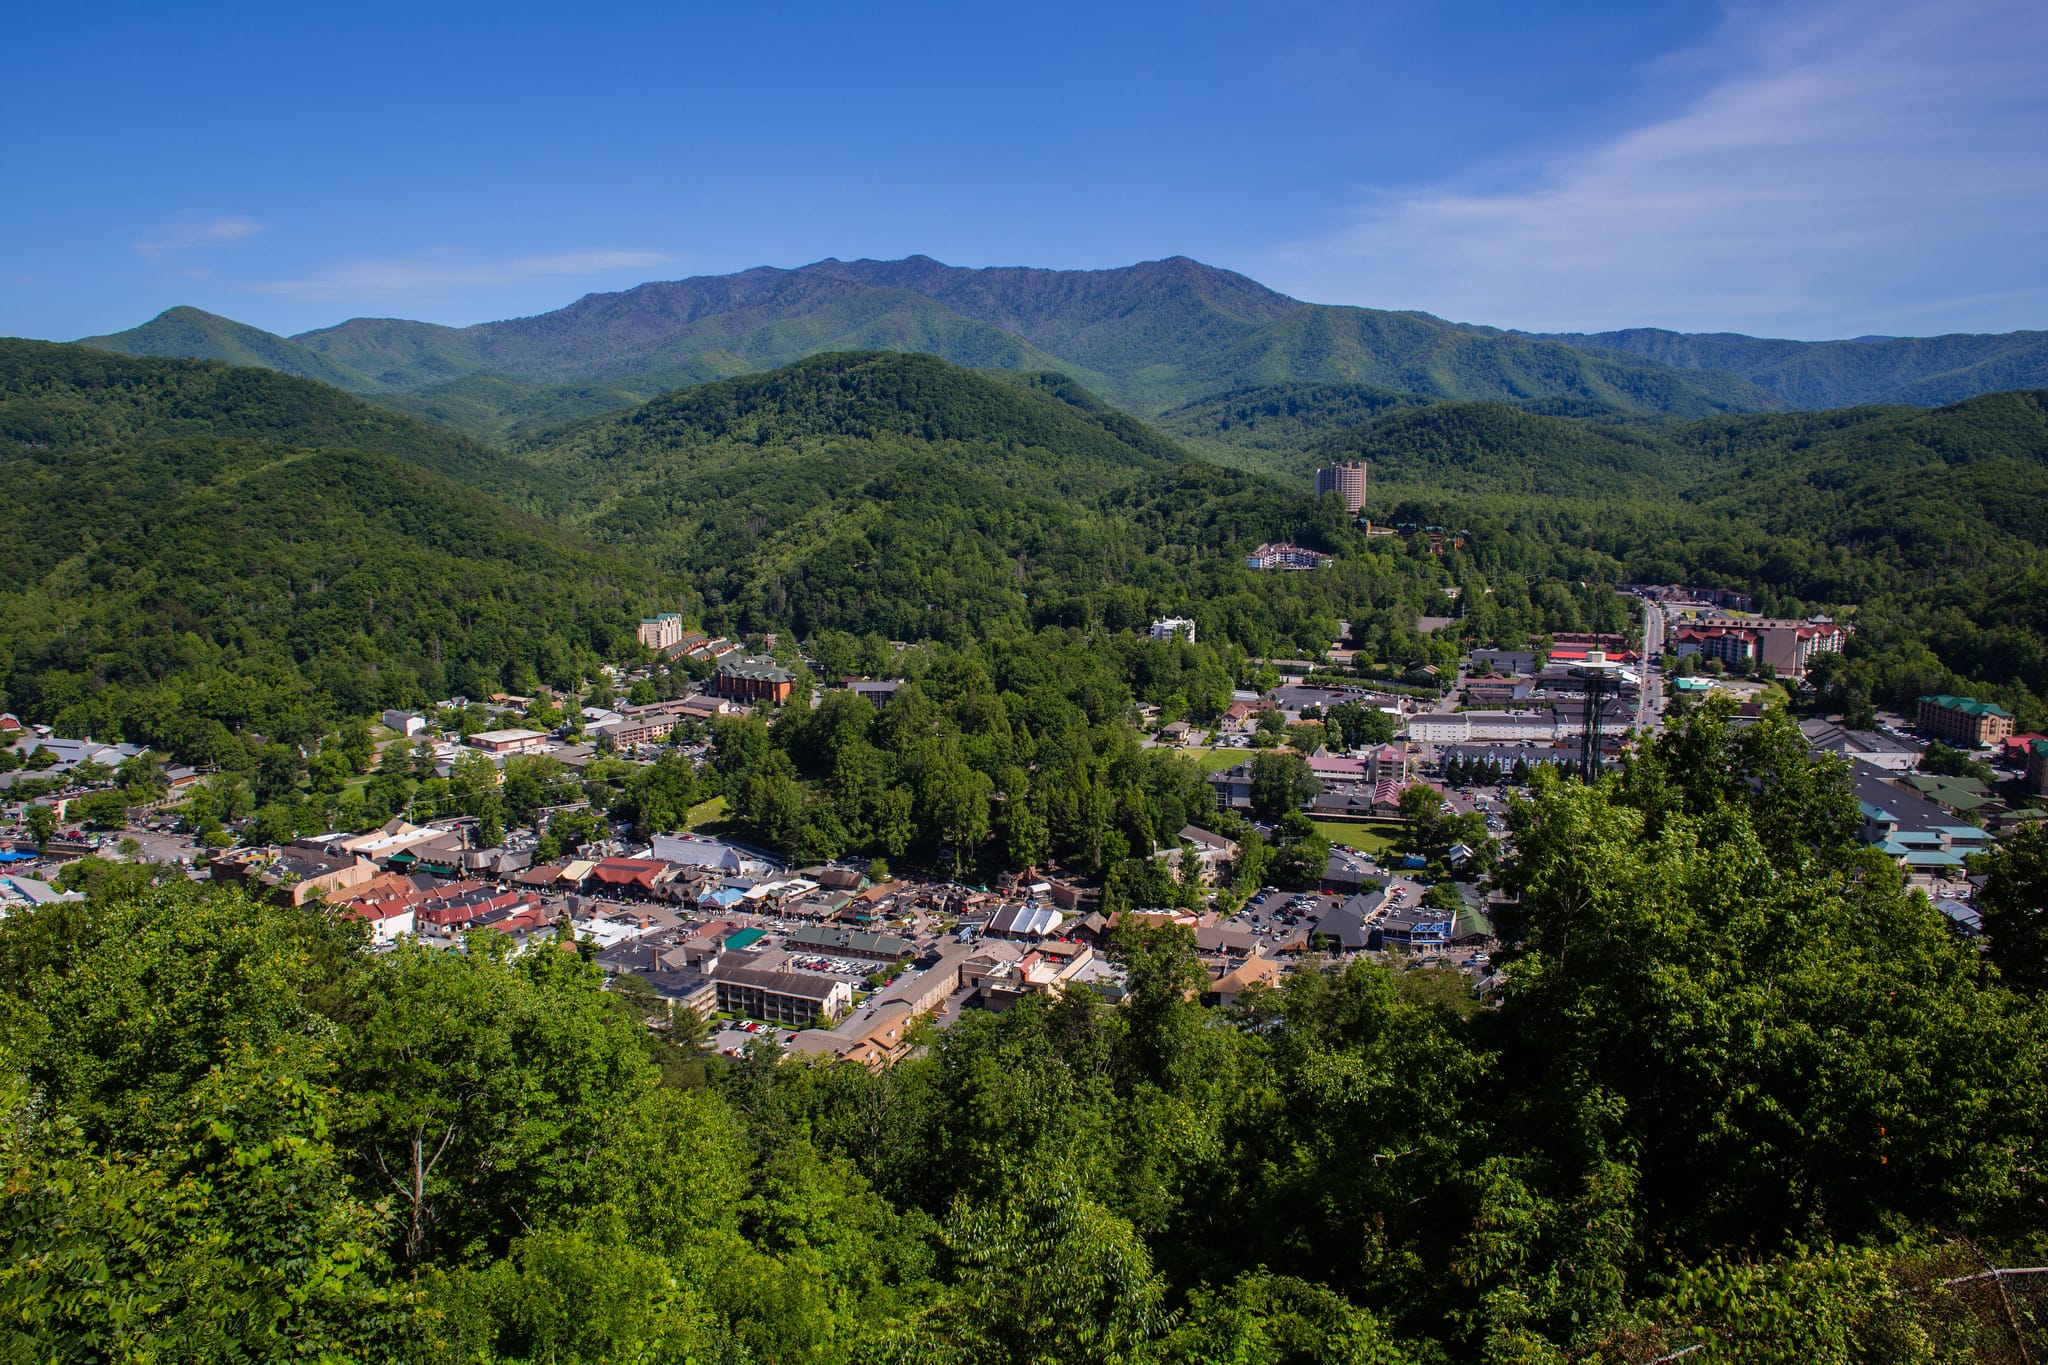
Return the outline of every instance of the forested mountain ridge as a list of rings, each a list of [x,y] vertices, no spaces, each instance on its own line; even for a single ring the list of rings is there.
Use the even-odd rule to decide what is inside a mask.
[[[914,353],[825,353],[775,371],[686,389],[657,398],[608,426],[610,431],[660,439],[696,437],[765,443],[800,437],[847,436],[864,438],[887,432],[923,439],[1004,442],[1087,455],[1113,464],[1155,465],[1182,462],[1187,455],[1149,426],[1108,407],[1061,375],[1027,375],[1008,381],[969,372],[933,357]]]
[[[1248,388],[1292,384],[1361,386],[1460,401],[1497,401],[1585,415],[1602,411],[1689,416],[1886,402],[1928,405],[2048,382],[2048,332],[1803,342],[1641,329],[1604,333],[1532,333],[1448,322],[1425,313],[1315,304],[1289,298],[1236,273],[1178,257],[1107,270],[955,267],[918,255],[894,261],[828,259],[793,269],[763,267],[589,295],[551,313],[463,327],[364,317],[285,339],[189,308],[174,309],[132,331],[86,339],[88,344],[129,354],[198,356],[307,374],[480,435],[530,440],[550,427],[626,407],[664,390],[778,367],[811,354],[851,350],[914,350],[972,368],[1062,372],[1128,411],[1150,417]]]
[[[1223,598],[1249,578],[1236,560],[1252,543],[1312,527],[1319,515],[1311,500],[1258,477],[1203,465],[1142,423],[1102,405],[1058,375],[996,379],[919,354],[826,354],[785,368],[667,395],[623,416],[588,423],[531,456],[581,494],[569,504],[571,518],[617,546],[698,584],[715,619],[749,630],[784,621],[802,633],[827,629],[962,641],[1047,622],[1100,620],[1108,599],[1134,588],[1170,589],[1176,601],[1194,602],[1205,580]],[[1330,617],[1328,600],[1298,618],[1263,599],[1244,641],[1292,641]]]
[[[1307,454],[1327,434],[1358,426],[1390,410],[1427,405],[1434,399],[1360,384],[1289,383],[1242,388],[1175,408],[1154,419],[1160,428],[1183,438],[1261,450]]]
[[[257,367],[177,359],[132,360],[83,346],[0,339],[0,439],[25,447],[73,449],[195,437],[287,440],[295,445],[346,448],[381,453],[516,499],[537,495],[535,470],[443,426],[398,415],[321,382]]]
[[[1577,348],[1625,354],[1684,369],[1709,369],[1740,376],[1795,408],[1826,409],[1877,403],[1944,404],[1987,392],[2048,387],[2048,331],[2022,331],[2000,334],[1951,334],[1929,337],[1874,337],[1810,342],[1752,337],[1733,333],[1685,334],[1650,327],[1602,333],[1521,334]]]
[[[1594,401],[1628,410],[1694,415],[1775,407],[1776,399],[1737,378],[1511,336],[1484,336],[1425,315],[1301,303],[1236,274],[1179,257],[1109,270],[965,269],[916,257],[894,262],[826,260],[795,269],[758,268],[729,275],[650,283],[617,293],[589,295],[549,314],[457,328],[395,319],[358,319],[271,343],[279,357],[317,357],[344,385],[386,400],[482,374],[509,387],[427,407],[407,405],[494,435],[560,403],[563,422],[585,415],[592,395],[639,395],[787,364],[811,354],[847,350],[915,350],[972,368],[1063,372],[1111,402],[1142,416],[1247,385],[1287,382],[1362,383],[1457,399]],[[134,331],[89,339],[96,347],[156,354],[180,334],[205,356],[226,345],[158,320]],[[261,350],[247,340],[234,343],[234,359],[249,359]]]
[[[118,334],[82,338],[79,345],[136,357],[206,359],[231,365],[261,367],[353,390],[375,390],[382,386],[289,339],[193,307],[179,306],[167,310],[148,322]]]
[[[1249,390],[1175,419],[1199,437],[1196,455],[1056,374],[978,374],[914,353],[827,354],[774,371],[677,391],[508,456],[298,378],[194,362],[122,360],[83,348],[19,343],[0,349],[0,433],[19,451],[12,474],[28,503],[115,504],[142,539],[89,542],[69,514],[17,524],[17,701],[46,717],[95,694],[96,682],[57,703],[49,679],[95,677],[147,686],[182,667],[169,645],[153,663],[77,634],[77,592],[52,575],[86,546],[85,572],[111,572],[111,544],[184,546],[182,518],[232,547],[270,543],[296,567],[281,576],[193,544],[197,577],[161,573],[123,606],[163,626],[229,611],[218,582],[248,573],[270,603],[254,635],[214,634],[214,647],[271,657],[305,697],[400,699],[462,662],[466,687],[488,691],[574,675],[579,650],[594,658],[656,600],[688,607],[713,629],[971,640],[1052,626],[1130,628],[1159,613],[1199,615],[1207,632],[1255,654],[1327,645],[1335,622],[1377,607],[1444,615],[1453,576],[1409,565],[1399,541],[1369,544],[1304,492],[1313,464],[1343,457],[1373,462],[1373,516],[1472,529],[1469,624],[1566,618],[1569,604],[1534,605],[1548,573],[1586,582],[1699,580],[1760,592],[1775,610],[1854,612],[1860,628],[1847,695],[1898,702],[1925,691],[1976,690],[2033,717],[2047,694],[2047,446],[2038,394],[1991,395],[1946,408],[1716,416],[1698,421],[1558,417],[1510,405],[1427,401],[1351,385]],[[374,682],[318,658],[317,613],[298,611],[304,589],[350,577],[334,556],[349,544],[470,557],[513,574],[489,590],[493,613],[563,595],[456,661],[418,594],[364,591],[363,602],[408,604],[394,630],[409,643]],[[1340,552],[1337,567],[1315,575],[1257,575],[1238,562],[1248,547],[1290,537]],[[489,497],[460,508],[439,478],[486,490],[543,518],[464,540],[454,530],[510,515]],[[561,594],[525,574],[558,546],[593,595]],[[1233,452],[1287,479],[1207,462],[1220,434],[1272,442]],[[443,558],[414,565],[415,581],[463,581],[480,572]],[[268,483],[254,477],[271,445],[298,451]],[[407,494],[374,506],[380,477]],[[378,473],[392,458],[435,475]],[[565,652],[541,647],[556,629],[575,643]],[[335,652],[381,656],[376,638]],[[160,506],[122,501],[148,485]],[[177,486],[149,484],[152,460]],[[298,507],[335,509],[294,525]],[[257,488],[223,502],[220,486]]]
[[[1388,485],[1428,487],[1449,494],[1530,494],[1559,499],[1607,495],[1668,496],[1686,483],[1689,471],[1671,446],[1649,433],[1533,413],[1502,404],[1447,403],[1387,412],[1366,423],[1323,439],[1312,451],[1313,462],[1362,459],[1371,462],[1373,477]]]
[[[302,737],[335,717],[499,688],[514,674],[570,676],[619,650],[656,590],[642,568],[491,496],[493,485],[544,501],[548,478],[444,429],[393,415],[319,384],[262,370],[178,360],[133,360],[72,346],[0,342],[0,492],[17,512],[0,527],[0,680],[11,706],[68,734],[132,735],[197,762],[237,741],[237,733]]]

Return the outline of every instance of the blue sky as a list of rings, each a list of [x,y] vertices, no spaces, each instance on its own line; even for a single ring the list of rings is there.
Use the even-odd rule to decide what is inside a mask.
[[[130,326],[181,302],[289,333],[368,314],[464,323],[549,310],[591,290],[765,264],[923,252],[953,263],[1099,267],[1185,253],[1316,301],[1424,309],[1457,319],[1548,330],[1648,325],[1809,337],[2048,327],[2048,6],[2011,0],[1787,0],[1783,3],[1333,3],[983,6],[873,2],[867,5],[433,6],[39,6],[12,18],[1,130],[0,333],[63,339]]]

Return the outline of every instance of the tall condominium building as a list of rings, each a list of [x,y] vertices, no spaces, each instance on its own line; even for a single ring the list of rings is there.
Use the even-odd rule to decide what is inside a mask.
[[[1316,474],[1315,489],[1318,497],[1333,491],[1341,495],[1348,512],[1355,515],[1362,511],[1367,499],[1368,483],[1368,464],[1364,460],[1340,463],[1319,469]]]
[[[638,629],[638,637],[645,647],[658,650],[668,648],[680,642],[683,635],[682,617],[677,613],[664,613],[654,616],[641,618]]]

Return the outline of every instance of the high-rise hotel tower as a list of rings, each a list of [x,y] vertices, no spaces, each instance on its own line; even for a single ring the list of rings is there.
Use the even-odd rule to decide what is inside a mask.
[[[1318,469],[1315,478],[1315,490],[1318,497],[1333,491],[1341,494],[1348,512],[1355,516],[1362,511],[1366,501],[1368,484],[1368,463],[1363,461],[1352,461]]]

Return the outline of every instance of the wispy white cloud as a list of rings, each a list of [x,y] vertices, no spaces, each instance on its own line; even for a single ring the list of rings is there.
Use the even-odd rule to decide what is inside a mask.
[[[1364,205],[1344,229],[1279,251],[1273,281],[1299,296],[1431,311],[1465,320],[1544,329],[1655,325],[1832,336],[1874,331],[2041,326],[2048,258],[2048,8],[2032,0],[1809,0],[1794,5],[1734,4],[1707,45],[1670,56],[1658,70],[1698,81],[1697,93],[1663,117],[1541,164],[1389,194]]]
[[[553,254],[488,261],[430,254],[337,262],[296,278],[261,282],[246,286],[256,292],[309,300],[416,300],[440,298],[462,288],[607,274],[618,271],[659,267],[673,260],[668,254],[641,250],[579,250]]]
[[[146,256],[157,256],[213,247],[227,246],[248,240],[264,231],[264,225],[242,215],[229,215],[206,219],[181,219],[158,227],[147,237],[134,244],[134,250]]]

